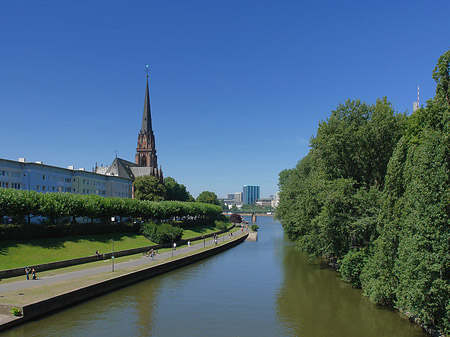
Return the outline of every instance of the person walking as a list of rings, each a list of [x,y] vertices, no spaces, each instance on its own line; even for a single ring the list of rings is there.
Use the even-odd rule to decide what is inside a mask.
[[[188,246],[190,249],[191,245],[191,242],[189,240],[188,242]]]
[[[29,272],[30,272],[28,267],[26,265],[25,270],[26,276],[26,280],[29,280]]]
[[[34,268],[33,267],[31,274],[32,272],[32,279],[35,280],[36,280],[36,272]]]

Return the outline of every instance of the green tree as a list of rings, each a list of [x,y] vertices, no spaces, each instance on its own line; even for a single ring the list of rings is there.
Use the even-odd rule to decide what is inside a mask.
[[[207,203],[216,205],[220,205],[217,195],[213,192],[208,191],[204,191],[199,194],[200,195],[196,198],[196,202],[203,203]]]
[[[183,184],[179,184],[174,178],[170,177],[166,177],[165,179],[164,177],[164,183],[166,190],[165,196],[165,200],[190,201],[194,201],[193,197],[191,195]]]
[[[166,192],[165,186],[159,182],[157,178],[153,176],[148,175],[146,176],[142,176],[135,179],[133,183],[134,191],[134,195],[136,199],[141,200],[156,201],[160,201],[164,200],[164,196]]]

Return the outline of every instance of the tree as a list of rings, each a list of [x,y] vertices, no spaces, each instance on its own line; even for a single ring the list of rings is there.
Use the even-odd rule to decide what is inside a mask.
[[[229,221],[232,223],[241,223],[243,221],[241,215],[234,213],[230,215]]]
[[[218,205],[220,205],[217,195],[213,192],[207,191],[202,191],[198,197],[197,196],[196,202],[203,203],[208,203]]]
[[[160,201],[164,200],[164,196],[166,192],[165,186],[161,184],[157,178],[153,176],[148,175],[139,177],[134,180],[133,185],[135,193],[134,194],[135,198],[139,200]]]
[[[174,178],[170,177],[166,177],[165,179],[164,177],[164,183],[166,190],[165,196],[165,200],[180,201],[194,201],[193,197],[191,195],[183,184],[179,184]]]

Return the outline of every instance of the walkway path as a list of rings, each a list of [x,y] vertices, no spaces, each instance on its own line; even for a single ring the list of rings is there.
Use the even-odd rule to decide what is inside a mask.
[[[99,267],[89,267],[89,264],[86,264],[86,269],[70,272],[64,272],[60,274],[49,276],[39,277],[39,273],[36,280],[26,280],[0,284],[0,293],[16,290],[25,289],[48,284],[56,283],[62,281],[75,279],[92,275],[110,272],[112,271],[112,265],[111,260],[105,260],[105,262],[111,262]],[[154,257],[154,261],[160,261],[175,256],[200,249],[204,247],[208,247],[215,244],[213,238],[206,238],[205,242],[201,241],[195,244],[191,244],[191,247],[185,246],[173,250],[158,254]],[[137,259],[114,264],[114,270],[120,270],[147,264],[151,263],[151,257],[143,256]],[[240,237],[248,232],[239,230],[239,231],[234,232],[232,238]],[[227,241],[231,238],[226,234],[223,236],[218,238],[218,244],[224,241]]]

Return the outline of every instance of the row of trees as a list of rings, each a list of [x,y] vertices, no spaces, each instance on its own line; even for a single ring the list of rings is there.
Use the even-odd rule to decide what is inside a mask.
[[[161,201],[165,200],[170,201],[179,201],[207,203],[212,204],[219,205],[219,201],[217,196],[214,192],[206,191],[201,192],[195,200],[183,184],[179,184],[173,177],[165,177],[163,185],[155,176],[143,176],[135,179],[133,183],[135,194],[135,198],[139,200],[157,201]]]
[[[436,325],[446,332],[450,331],[450,85],[450,50],[439,58],[433,77],[437,84],[435,97],[409,117],[395,112],[391,104],[384,98],[371,105],[358,101],[348,101],[336,109],[327,120],[320,123],[316,136],[311,139],[311,151],[294,168],[280,172],[280,203],[276,213],[289,237],[299,242],[299,246],[311,255],[319,256],[324,255],[333,260],[339,260],[341,275],[354,286],[362,288],[372,301],[407,311],[418,317],[427,325]]]
[[[48,217],[52,223],[61,218],[72,217],[72,221],[75,222],[77,217],[101,218],[105,220],[114,216],[135,218],[138,217],[147,220],[151,219],[159,221],[176,217],[181,218],[186,217],[198,219],[211,218],[217,218],[222,212],[221,207],[210,204],[191,202],[170,201],[156,202],[124,198],[105,198],[95,195],[89,195],[85,196],[67,193],[39,193],[32,191],[28,191],[0,188],[0,219],[4,216],[11,216],[30,219],[30,215]]]

